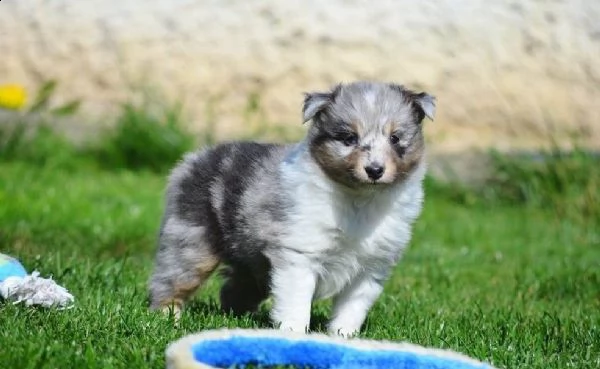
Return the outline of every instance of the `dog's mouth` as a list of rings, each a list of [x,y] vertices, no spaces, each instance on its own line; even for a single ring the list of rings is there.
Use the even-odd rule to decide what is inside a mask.
[[[376,187],[388,185],[390,184],[390,182],[386,180],[376,179],[370,179],[364,180],[366,179],[362,179],[358,181],[364,186],[371,187]]]
[[[389,185],[391,183],[389,180],[382,178],[375,179],[360,177],[355,177],[354,180],[357,184],[361,186],[374,187]]]
[[[337,178],[339,182],[344,184],[349,187],[356,189],[365,188],[378,188],[392,185],[395,181],[395,178],[388,176],[383,176],[380,178],[374,179],[368,177],[362,173],[358,173],[353,170],[348,170],[347,176]]]

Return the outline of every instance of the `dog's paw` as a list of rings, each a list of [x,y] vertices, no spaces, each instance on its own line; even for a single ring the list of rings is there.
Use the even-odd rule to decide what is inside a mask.
[[[159,311],[166,316],[172,317],[176,323],[180,320],[183,308],[183,303],[178,300],[174,300],[167,303],[162,303],[152,307],[150,309]]]

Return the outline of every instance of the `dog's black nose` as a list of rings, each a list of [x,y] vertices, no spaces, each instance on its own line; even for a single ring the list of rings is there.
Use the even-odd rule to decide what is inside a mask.
[[[366,165],[365,170],[369,178],[376,180],[382,177],[385,168],[382,166],[378,164],[373,164],[368,166],[367,167]]]

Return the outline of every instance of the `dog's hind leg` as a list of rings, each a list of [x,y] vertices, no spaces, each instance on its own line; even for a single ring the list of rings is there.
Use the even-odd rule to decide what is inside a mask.
[[[193,225],[171,216],[164,224],[161,231],[154,271],[149,283],[150,297],[150,308],[154,310],[162,310],[166,312],[171,312],[178,318],[185,303],[193,294],[208,278],[217,267],[220,261],[211,248],[205,237],[205,227]]]
[[[262,281],[250,271],[243,267],[230,267],[222,273],[226,279],[222,287],[220,294],[221,308],[226,312],[230,312],[238,316],[247,313],[252,313],[256,311],[260,303],[268,297],[268,287],[265,281]]]

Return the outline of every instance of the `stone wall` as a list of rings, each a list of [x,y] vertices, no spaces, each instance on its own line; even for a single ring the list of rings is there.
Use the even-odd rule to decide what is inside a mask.
[[[61,82],[58,98],[81,97],[85,102],[82,114],[97,118],[112,114],[118,103],[130,97],[132,88],[150,85],[164,92],[169,99],[182,99],[195,127],[205,124],[209,104],[221,137],[233,136],[245,123],[249,100],[258,105],[269,122],[300,125],[300,107],[303,91],[324,89],[337,82],[358,79],[394,80],[438,96],[438,118],[426,128],[436,152],[455,152],[470,148],[496,147],[500,149],[532,147],[547,143],[550,135],[564,142],[573,142],[564,135],[573,132],[586,144],[600,147],[600,2],[585,0],[469,0],[386,0],[374,1],[356,0],[300,1],[190,0],[168,1],[144,0],[111,1],[25,0],[1,0],[0,5],[0,82],[19,82],[34,90],[44,79],[54,78]]]

